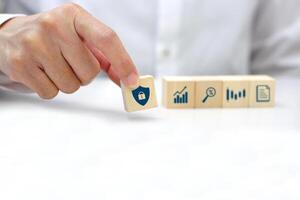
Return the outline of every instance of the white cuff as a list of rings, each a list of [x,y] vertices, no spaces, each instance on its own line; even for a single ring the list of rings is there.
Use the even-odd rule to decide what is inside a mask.
[[[0,14],[0,26],[8,20],[12,18],[20,16],[25,16],[21,14]]]

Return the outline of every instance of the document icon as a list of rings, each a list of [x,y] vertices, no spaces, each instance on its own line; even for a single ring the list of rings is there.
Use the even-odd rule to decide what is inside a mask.
[[[259,102],[270,102],[271,98],[271,94],[270,87],[267,85],[257,85],[256,88],[256,101]]]

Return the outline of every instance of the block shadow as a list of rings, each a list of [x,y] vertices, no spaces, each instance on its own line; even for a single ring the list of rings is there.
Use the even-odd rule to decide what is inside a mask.
[[[0,90],[0,107],[7,105],[12,106],[20,104],[24,104],[37,106],[42,107],[46,109],[56,110],[62,112],[72,113],[78,115],[84,115],[98,117],[110,121],[123,121],[127,122],[132,121],[142,122],[153,121],[158,120],[155,117],[141,113],[137,112],[138,113],[128,113],[123,110],[115,110],[103,107],[97,107],[81,103],[57,99],[51,101],[45,100],[40,99],[39,97],[28,94],[23,94],[4,90]]]

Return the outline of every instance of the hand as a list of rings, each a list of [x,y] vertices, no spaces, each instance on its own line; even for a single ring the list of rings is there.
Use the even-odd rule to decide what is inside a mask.
[[[2,26],[0,30],[0,70],[5,74],[13,81],[24,85],[37,93],[41,98],[48,99],[54,98],[57,94],[59,90],[65,93],[72,93],[78,90],[81,85],[85,85],[91,82],[102,69],[107,73],[111,80],[118,84],[122,81],[126,86],[132,86],[136,84],[138,76],[137,71],[132,61],[115,32],[92,16],[78,5],[70,3],[59,7],[51,11],[34,15],[14,18]]]

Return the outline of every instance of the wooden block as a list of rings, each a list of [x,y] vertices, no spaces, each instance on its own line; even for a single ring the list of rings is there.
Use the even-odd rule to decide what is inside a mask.
[[[195,106],[195,81],[190,77],[164,77],[163,80],[163,105],[167,108],[194,108]]]
[[[155,89],[154,82],[154,78],[151,76],[141,76],[138,81],[138,87],[134,89],[131,89],[126,87],[122,84],[121,84],[123,99],[125,109],[127,112],[131,112],[148,109],[152,108],[157,107],[157,102]]]
[[[249,106],[252,107],[274,107],[275,105],[275,91],[276,83],[275,79],[269,76],[259,75],[261,76],[251,76],[247,77],[248,80],[250,84],[250,95]]]
[[[249,81],[243,76],[223,76],[225,77],[221,77],[223,81],[223,104],[222,106],[226,108],[243,107],[248,107],[249,105],[250,89],[249,85]]]
[[[196,108],[215,108],[222,107],[223,101],[223,82],[221,78],[217,76],[204,76],[202,77],[196,77],[196,87],[195,102]]]

